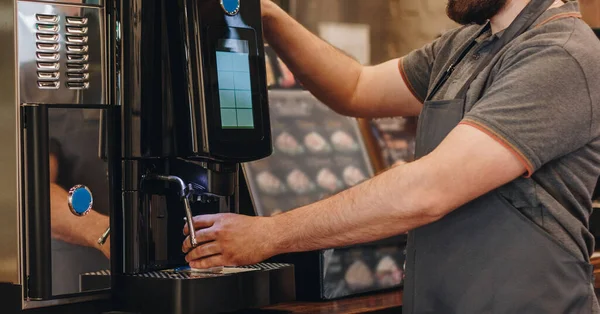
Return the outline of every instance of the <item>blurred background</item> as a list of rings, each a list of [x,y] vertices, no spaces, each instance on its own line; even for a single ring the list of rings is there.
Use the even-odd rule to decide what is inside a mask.
[[[276,0],[276,2],[310,30],[330,41],[361,40],[360,36],[355,36],[362,30],[367,32],[369,41],[368,60],[359,60],[371,64],[377,64],[403,55],[425,44],[442,33],[457,26],[445,14],[445,0],[313,0]],[[343,35],[344,31],[351,32],[354,27],[354,36],[342,38],[336,35]],[[346,52],[353,54],[352,50]]]
[[[313,32],[331,41],[349,41],[353,38],[334,38],[338,35],[351,31],[354,27],[354,40],[358,41],[363,39],[355,35],[361,31],[368,33],[368,42],[367,60],[361,60],[371,64],[375,64],[404,55],[412,50],[420,47],[446,31],[457,26],[445,15],[445,8],[447,0],[293,0],[273,0]],[[600,0],[579,0],[585,21],[593,27],[600,27]],[[356,52],[358,59],[363,59],[365,52]]]

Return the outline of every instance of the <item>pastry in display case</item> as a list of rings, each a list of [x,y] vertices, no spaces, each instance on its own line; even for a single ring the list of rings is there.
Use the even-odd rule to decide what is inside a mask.
[[[349,186],[353,186],[365,180],[366,180],[366,178],[363,172],[359,168],[352,166],[348,166],[343,170],[343,174],[344,182]]]
[[[314,183],[310,179],[304,172],[298,169],[293,169],[287,177],[287,183],[291,190],[300,195],[303,195],[314,191],[315,187]]]
[[[256,180],[257,184],[262,192],[268,195],[277,195],[286,191],[285,185],[274,175],[267,171],[265,171],[260,173],[256,176]]]
[[[305,151],[303,147],[290,133],[286,132],[282,132],[275,140],[275,148],[280,151],[287,154],[294,156],[302,154]]]
[[[331,147],[327,141],[317,132],[311,132],[304,137],[304,143],[310,152],[317,154],[323,154],[331,152]]]
[[[337,131],[331,135],[331,142],[336,150],[342,152],[353,152],[359,150],[359,146],[357,142],[353,138],[352,136],[347,133],[343,131]]]
[[[332,193],[339,191],[342,187],[342,183],[334,173],[328,168],[324,168],[319,171],[317,175],[316,181],[319,186],[326,191]]]

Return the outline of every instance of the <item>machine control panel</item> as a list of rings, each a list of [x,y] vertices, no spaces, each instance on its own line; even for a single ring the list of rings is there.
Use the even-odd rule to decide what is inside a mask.
[[[225,161],[242,162],[256,160],[269,156],[272,152],[271,134],[266,77],[264,44],[262,40],[262,22],[255,9],[260,7],[260,1],[250,1],[225,0],[197,2],[200,12],[223,12],[219,15],[201,17],[203,34],[201,43],[204,67],[204,93],[207,137],[209,154]]]

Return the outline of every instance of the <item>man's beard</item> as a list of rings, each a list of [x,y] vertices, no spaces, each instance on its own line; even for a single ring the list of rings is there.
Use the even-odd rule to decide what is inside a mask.
[[[447,9],[447,15],[456,22],[462,25],[466,25],[474,23],[481,25],[494,16],[505,6],[508,0],[448,0]]]

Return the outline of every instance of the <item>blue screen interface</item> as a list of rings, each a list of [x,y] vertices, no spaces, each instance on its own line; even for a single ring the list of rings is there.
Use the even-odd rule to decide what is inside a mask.
[[[220,105],[221,123],[222,129],[254,129],[253,104],[251,83],[249,51],[248,42],[244,40],[230,39],[220,40],[216,53]]]

